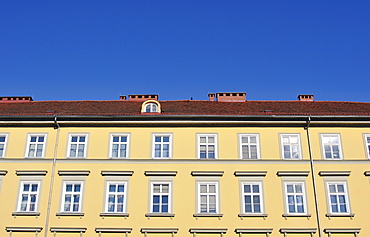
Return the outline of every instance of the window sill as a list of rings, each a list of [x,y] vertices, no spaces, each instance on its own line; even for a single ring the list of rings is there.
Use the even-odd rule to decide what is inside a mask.
[[[100,217],[104,217],[102,218],[107,217],[129,217],[129,213],[121,213],[107,212],[103,212],[105,213],[100,213]]]
[[[312,214],[283,214],[282,217],[284,217],[286,219],[289,217],[307,217],[305,218],[310,219],[311,215]]]
[[[329,219],[333,217],[350,217],[352,220],[355,215],[354,213],[327,213],[325,216],[329,218]]]
[[[171,217],[171,218],[175,216],[175,214],[171,213],[147,213],[146,212],[145,217]]]
[[[269,214],[261,213],[240,213],[242,214],[238,214],[238,217],[242,218],[247,217],[263,217],[265,220],[266,218],[268,215]]]
[[[76,216],[83,217],[85,214],[81,212],[58,212],[60,213],[56,213],[56,216],[60,217],[61,216]]]
[[[13,211],[12,216],[40,216],[40,212],[14,212]]]
[[[217,217],[218,219],[222,219],[220,218],[223,217],[223,214],[215,213],[196,213],[198,214],[193,214],[193,218],[194,216],[197,220],[199,217]]]

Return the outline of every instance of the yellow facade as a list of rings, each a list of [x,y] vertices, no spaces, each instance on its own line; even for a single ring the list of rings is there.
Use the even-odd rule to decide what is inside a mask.
[[[208,236],[286,236],[290,237],[321,236],[347,237],[352,236],[370,236],[367,215],[370,211],[367,198],[370,194],[370,183],[366,171],[370,171],[370,166],[364,134],[370,134],[370,126],[344,122],[328,123],[312,122],[286,123],[262,121],[255,123],[241,121],[236,124],[228,123],[228,118],[222,118],[223,123],[205,120],[199,123],[188,123],[185,118],[174,123],[170,119],[157,123],[150,120],[141,124],[118,122],[112,125],[94,121],[85,122],[67,121],[59,123],[57,117],[55,121],[43,125],[31,122],[19,122],[11,126],[5,123],[0,129],[0,135],[6,135],[5,152],[1,160],[0,227],[0,236],[113,236]],[[125,211],[116,215],[106,212],[108,182],[125,183]],[[243,193],[242,184],[260,183],[261,213],[245,213],[242,198]],[[164,213],[152,213],[152,194],[151,183],[169,184],[169,211]],[[80,211],[63,212],[64,182],[78,182],[82,184],[79,203]],[[286,184],[303,183],[304,213],[288,213]],[[39,181],[35,211],[19,211],[22,182]],[[216,186],[217,212],[200,213],[199,187],[202,183]],[[345,204],[348,209],[344,212],[332,213],[328,188],[330,184],[345,185]],[[244,134],[257,135],[259,159],[241,159],[240,138]],[[289,134],[298,135],[301,158],[297,159],[283,159],[282,136]],[[111,135],[128,134],[128,157],[111,159]],[[341,158],[325,159],[322,142],[322,135],[333,135],[340,140]],[[199,159],[199,135],[214,135],[217,158]],[[153,159],[154,134],[170,136],[170,158]],[[28,140],[31,134],[45,135],[44,154],[41,158],[27,158]],[[85,157],[69,158],[71,135],[85,136]]]

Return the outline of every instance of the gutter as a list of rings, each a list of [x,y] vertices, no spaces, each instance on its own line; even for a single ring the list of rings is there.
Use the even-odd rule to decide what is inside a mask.
[[[56,129],[56,139],[55,143],[53,159],[52,166],[51,177],[50,181],[49,194],[47,206],[47,211],[45,221],[45,228],[44,237],[47,237],[48,233],[50,217],[51,207],[52,198],[54,181],[55,177],[55,170],[57,158],[57,153],[59,141],[60,131],[60,126],[57,120],[57,115],[55,115],[54,118],[54,129]]]
[[[312,153],[312,149],[310,137],[310,130],[311,120],[311,116],[310,116],[308,117],[307,118],[307,125],[305,128],[307,136],[307,138],[309,153],[310,163],[311,175],[313,186],[314,195],[315,207],[317,224],[319,237],[322,237],[321,222],[320,216],[318,199],[317,190],[317,186],[315,174],[315,170],[313,158]]]

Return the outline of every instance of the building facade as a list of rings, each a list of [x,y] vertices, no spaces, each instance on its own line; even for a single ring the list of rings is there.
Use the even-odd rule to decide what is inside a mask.
[[[370,206],[367,202],[370,195],[370,103],[313,101],[313,95],[301,95],[297,101],[247,101],[245,93],[209,93],[209,101],[182,100],[176,101],[159,101],[157,95],[138,95],[122,96],[117,101],[34,101],[29,97],[1,97],[0,110],[0,236],[51,236],[62,237],[85,236],[191,236],[218,237],[222,236],[257,237],[271,236],[298,237],[337,237],[370,236],[370,228],[367,223]]]

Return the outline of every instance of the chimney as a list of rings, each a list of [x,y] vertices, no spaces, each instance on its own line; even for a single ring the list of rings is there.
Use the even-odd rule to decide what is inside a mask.
[[[225,93],[216,93],[216,97],[218,102],[245,102],[246,100],[246,93],[244,92],[229,92]]]
[[[128,98],[124,95],[120,95],[120,99],[119,97],[120,100],[124,100],[124,101]]]
[[[298,98],[299,101],[314,101],[314,95],[299,95]]]
[[[137,95],[137,94],[135,95],[129,95],[129,100],[132,101],[139,101],[154,100],[158,100],[158,95],[154,94],[143,94]]]
[[[213,93],[208,93],[209,101],[215,101],[215,94]]]
[[[28,102],[33,101],[32,97],[28,96],[6,96],[4,97],[0,97],[0,101],[1,103],[6,102],[6,103],[23,102]]]

